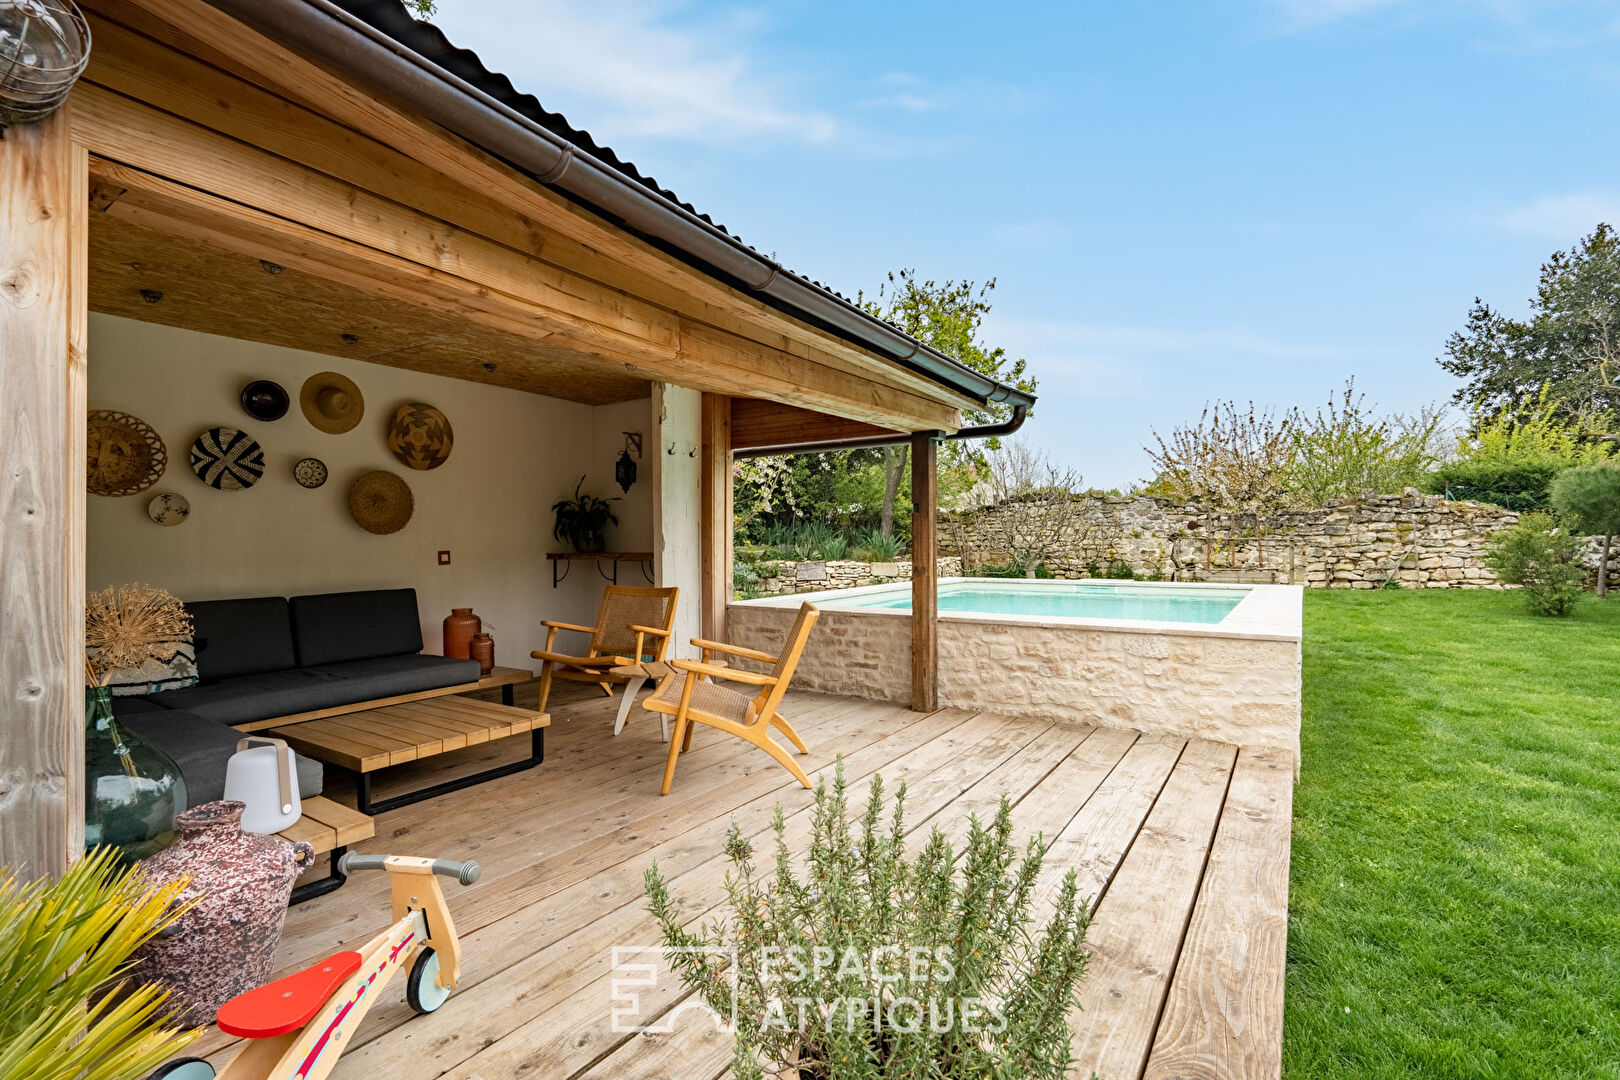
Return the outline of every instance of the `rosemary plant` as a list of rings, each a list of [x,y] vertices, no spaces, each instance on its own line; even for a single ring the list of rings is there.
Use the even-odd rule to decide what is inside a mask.
[[[655,864],[646,874],[646,890],[672,968],[719,1016],[735,1019],[735,1076],[838,1080],[954,1078],[1060,1079],[1072,1063],[1070,1023],[1088,958],[1083,941],[1090,919],[1071,870],[1051,899],[1039,884],[1044,844],[1036,836],[1020,858],[1012,840],[1011,804],[1005,797],[992,823],[973,822],[964,848],[959,852],[937,826],[915,856],[907,852],[903,784],[886,819],[882,777],[873,778],[866,811],[853,821],[841,764],[831,785],[817,784],[808,853],[791,850],[780,806],[775,816],[775,867],[769,874],[756,865],[753,847],[734,825],[727,840],[727,916],[690,929]]]

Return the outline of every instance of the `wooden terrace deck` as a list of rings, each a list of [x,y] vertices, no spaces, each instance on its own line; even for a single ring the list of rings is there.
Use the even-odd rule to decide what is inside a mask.
[[[1293,760],[1285,754],[1105,729],[1087,729],[950,710],[924,715],[886,704],[793,693],[785,710],[812,749],[806,771],[828,770],[839,753],[857,795],[873,772],[908,784],[907,823],[919,838],[935,825],[960,836],[971,814],[991,815],[1003,790],[1015,798],[1019,832],[1048,837],[1050,874],[1073,867],[1097,902],[1089,939],[1094,952],[1074,1039],[1081,1078],[1094,1070],[1104,1078],[1279,1077]],[[723,838],[730,820],[759,837],[780,802],[792,836],[805,834],[811,797],[764,753],[701,728],[667,798],[657,795],[664,751],[655,717],[638,709],[621,737],[610,734],[615,701],[570,686],[554,694],[546,763],[534,770],[382,815],[363,851],[478,859],[485,876],[472,888],[446,887],[464,947],[463,986],[436,1014],[416,1018],[401,999],[378,1002],[333,1075],[338,1078],[593,1080],[604,1078],[715,1080],[728,1072],[730,1042],[694,1009],[665,1034],[615,1034],[609,985],[612,947],[656,941],[642,895],[642,873],[655,858],[687,911],[697,915],[721,900]],[[388,919],[386,874],[358,874],[341,891],[291,909],[279,960],[291,970],[367,937]],[[487,766],[524,749],[494,744],[380,774],[379,794]],[[642,1015],[667,1014],[685,997],[680,987],[662,985],[643,994]],[[220,1063],[234,1050],[229,1039],[213,1030],[194,1051]]]

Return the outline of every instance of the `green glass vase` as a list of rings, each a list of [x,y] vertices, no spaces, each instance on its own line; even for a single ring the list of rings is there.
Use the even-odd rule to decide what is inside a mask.
[[[145,858],[171,845],[178,836],[174,823],[175,814],[187,808],[187,791],[179,767],[166,753],[115,722],[109,687],[93,686],[86,689],[86,807],[85,824],[86,848],[108,846],[118,848],[126,865]]]

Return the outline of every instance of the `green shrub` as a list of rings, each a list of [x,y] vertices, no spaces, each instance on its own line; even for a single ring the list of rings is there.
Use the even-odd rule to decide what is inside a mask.
[[[727,916],[689,929],[656,865],[646,872],[645,887],[671,965],[713,1011],[737,1018],[733,1077],[756,1080],[796,1066],[795,1076],[824,1080],[888,1077],[1009,1077],[1060,1080],[1068,1073],[1072,1035],[1068,1023],[1088,961],[1084,940],[1089,918],[1073,869],[1064,876],[1050,907],[1037,886],[1044,850],[1039,837],[1031,839],[1020,860],[1012,839],[1011,801],[1004,795],[992,823],[975,820],[960,852],[938,827],[915,855],[909,855],[902,785],[891,813],[885,816],[881,778],[875,777],[859,823],[852,821],[841,763],[832,786],[817,784],[807,852],[790,849],[781,807],[775,815],[775,872],[756,867],[752,846],[734,824],[728,836]],[[1044,927],[1035,920],[1049,910]]]
[[[1582,588],[1586,574],[1581,562],[1585,547],[1581,539],[1572,535],[1547,513],[1525,513],[1515,527],[1497,532],[1486,544],[1484,560],[1502,582],[1521,586],[1527,605],[1532,612],[1550,616],[1568,616],[1583,595]]]
[[[900,543],[897,536],[885,536],[880,528],[873,528],[859,535],[857,543],[872,562],[894,562],[900,553]]]
[[[846,558],[850,546],[848,537],[842,532],[830,532],[822,538],[816,548],[819,558],[826,560],[840,560]]]
[[[1555,479],[1550,490],[1551,501],[1562,519],[1573,529],[1585,534],[1602,536],[1597,592],[1600,597],[1607,594],[1608,564],[1613,536],[1620,533],[1620,462],[1611,461],[1567,470]]]
[[[1119,559],[1114,559],[1109,562],[1103,573],[1103,578],[1110,579],[1135,580],[1137,575],[1129,563]]]
[[[980,567],[977,571],[975,576],[994,578],[1023,579],[1029,576],[1024,570],[1011,566],[1000,565]],[[1042,564],[1035,568],[1035,577],[1039,579],[1052,579],[1056,576]]]
[[[1447,499],[1484,502],[1520,512],[1548,509],[1548,492],[1551,481],[1568,466],[1560,461],[1510,462],[1488,461],[1455,461],[1427,475],[1423,487],[1430,493],[1444,495]]]

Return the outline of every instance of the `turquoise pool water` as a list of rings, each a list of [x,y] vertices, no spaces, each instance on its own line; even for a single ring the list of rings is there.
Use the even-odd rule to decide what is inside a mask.
[[[1205,624],[1220,623],[1244,598],[1246,590],[1221,591],[1117,583],[1028,581],[949,582],[939,585],[939,610],[943,612]],[[910,588],[903,586],[845,598],[831,598],[821,601],[823,606],[840,609],[910,611]]]

